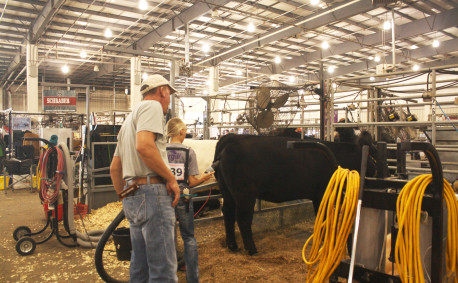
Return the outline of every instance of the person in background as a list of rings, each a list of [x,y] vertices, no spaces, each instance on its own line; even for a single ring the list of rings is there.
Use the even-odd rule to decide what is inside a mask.
[[[186,268],[186,278],[188,283],[199,282],[198,255],[197,242],[194,236],[194,212],[192,199],[185,196],[190,193],[185,189],[198,185],[212,177],[213,173],[205,173],[198,177],[199,172],[196,155],[193,149],[182,144],[186,136],[187,128],[183,121],[178,118],[171,118],[167,124],[167,137],[171,140],[167,144],[167,151],[169,163],[179,184],[181,193],[185,190],[184,196],[179,201],[175,210],[177,219],[179,223],[180,232],[184,245],[184,256]]]
[[[166,149],[165,118],[170,100],[170,95],[176,91],[165,78],[159,75],[151,75],[144,80],[140,89],[143,98],[142,102],[135,106],[123,124],[118,135],[118,142],[110,168],[110,175],[116,192],[121,195],[123,189],[137,184],[138,189],[123,199],[123,210],[129,222],[132,247],[132,252],[130,266],[130,282],[177,282],[177,268],[176,249],[174,240],[176,220],[174,210],[180,197],[180,190],[177,182],[168,165]]]
[[[334,136],[334,141],[339,142],[354,143],[357,137],[356,136],[353,128],[349,127],[338,127],[336,124],[335,132],[336,130],[335,138]],[[341,118],[338,123],[346,123],[345,118]]]
[[[49,141],[55,146],[57,146],[58,140],[58,136],[56,135],[52,135]]]

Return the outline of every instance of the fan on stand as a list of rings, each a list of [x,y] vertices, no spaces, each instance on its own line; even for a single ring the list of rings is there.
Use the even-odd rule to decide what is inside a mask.
[[[245,111],[246,119],[255,129],[260,134],[266,134],[270,132],[275,128],[286,128],[291,123],[295,116],[297,111],[298,99],[296,88],[285,85],[277,81],[272,81],[269,86],[262,86],[254,90],[246,104]]]

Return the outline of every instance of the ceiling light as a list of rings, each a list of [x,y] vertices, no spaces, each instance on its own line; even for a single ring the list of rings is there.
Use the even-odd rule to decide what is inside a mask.
[[[250,22],[247,27],[247,31],[250,32],[254,32],[255,30],[255,25],[254,24]]]
[[[310,1],[311,5],[315,5],[314,6],[319,4],[320,1],[318,0],[312,0]]]
[[[140,10],[146,10],[148,8],[148,4],[146,0],[140,0],[139,2],[139,6],[138,6]]]
[[[421,68],[420,67],[418,64],[415,64],[412,68],[412,70],[417,71]]]
[[[127,87],[125,90],[125,94],[128,95],[129,91]]]
[[[376,55],[374,58],[375,63],[376,62],[380,62],[381,58],[380,55]]]
[[[329,66],[328,68],[328,72],[331,73],[333,73],[335,70],[335,66]]]
[[[212,18],[214,18],[214,19],[219,17],[219,13],[217,9],[213,9],[211,13]]]
[[[202,50],[204,53],[208,53],[210,50],[210,46],[207,44],[203,44],[202,46]]]
[[[281,62],[281,58],[278,56],[276,56],[274,60],[276,64],[279,64]]]
[[[434,40],[432,44],[432,46],[436,48],[439,47],[440,43],[438,40]]]
[[[80,53],[80,57],[83,59],[85,59],[87,56],[87,54],[83,49]]]
[[[200,19],[198,20],[205,22],[209,22],[212,18],[204,16],[202,16],[198,18]]]
[[[372,81],[376,80],[375,79],[375,77],[371,76],[370,79]]]
[[[374,57],[373,56],[369,56],[368,59],[370,60],[374,60]]]
[[[289,82],[292,83],[294,83],[296,81],[296,77],[294,76],[290,76],[289,78]]]
[[[111,38],[112,37],[112,33],[111,29],[107,28],[104,33],[104,36],[107,38]]]
[[[385,21],[383,25],[383,29],[386,30],[392,29],[391,28],[391,23],[389,21]]]
[[[64,65],[64,67],[63,65],[61,69],[64,74],[67,74],[69,71],[69,67],[66,65]]]
[[[241,76],[243,74],[241,70],[237,70],[236,73],[237,76]]]
[[[327,41],[323,41],[321,45],[322,50],[323,49],[325,49],[329,48],[329,45]]]
[[[413,50],[418,48],[418,46],[416,45],[411,45],[410,48],[411,49]]]
[[[336,83],[332,83],[332,88],[334,89],[338,88],[337,87]]]
[[[142,77],[143,81],[144,79],[145,81],[148,76],[147,73],[143,73]]]
[[[172,62],[169,61],[167,65],[169,66],[167,67],[171,67],[172,66]]]

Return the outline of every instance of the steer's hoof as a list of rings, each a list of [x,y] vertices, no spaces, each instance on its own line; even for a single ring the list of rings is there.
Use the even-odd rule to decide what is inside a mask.
[[[251,257],[252,256],[258,253],[256,249],[252,250],[249,250],[248,253]]]
[[[228,247],[230,251],[235,252],[239,251],[239,249],[237,245],[238,244],[228,244]]]

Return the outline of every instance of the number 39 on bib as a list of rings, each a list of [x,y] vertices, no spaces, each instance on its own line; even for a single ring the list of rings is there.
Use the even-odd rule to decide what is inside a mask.
[[[176,180],[180,180],[183,181],[184,179],[184,164],[176,163],[169,163],[170,167],[171,170],[176,179]]]

